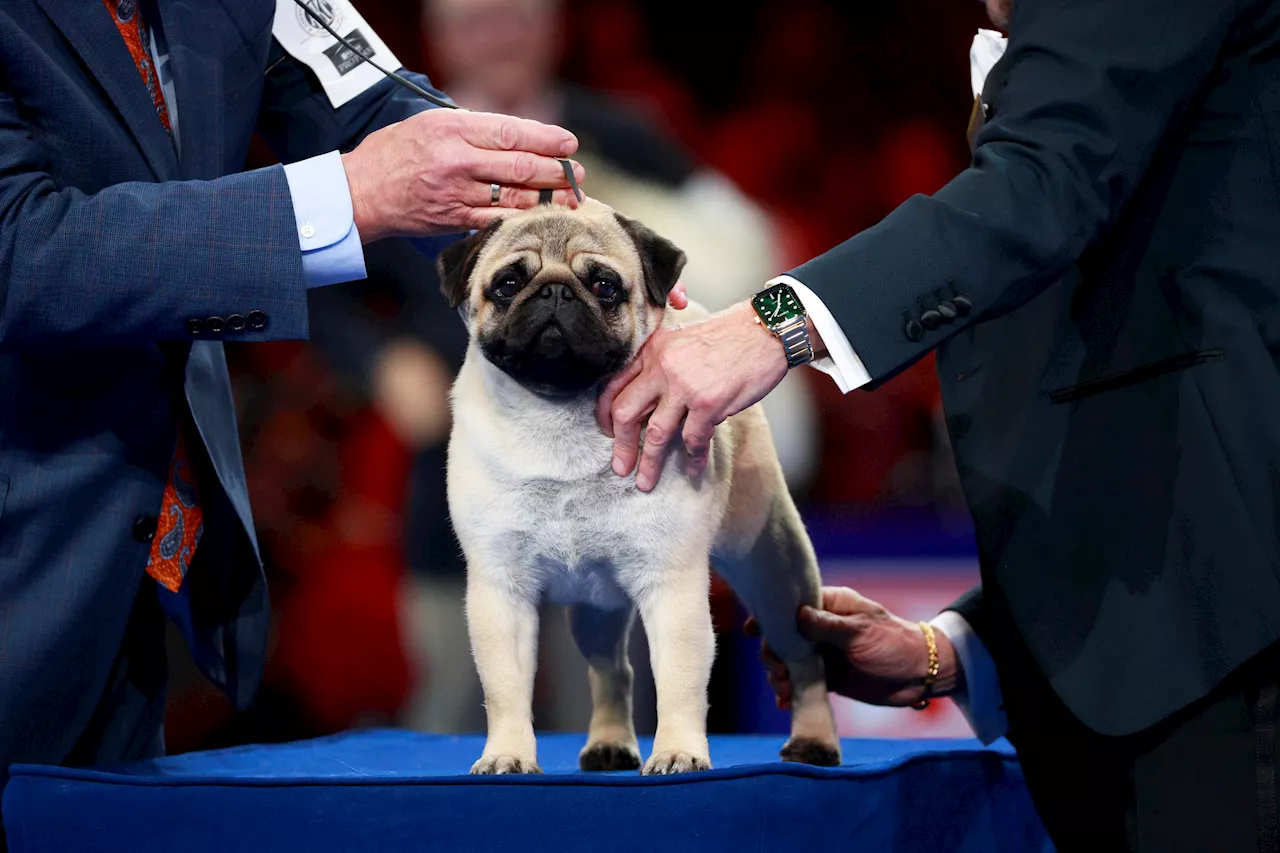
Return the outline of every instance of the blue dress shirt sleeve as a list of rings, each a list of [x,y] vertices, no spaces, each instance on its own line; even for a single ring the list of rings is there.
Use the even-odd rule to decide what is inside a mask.
[[[352,200],[340,153],[334,151],[284,166],[295,214],[306,287],[313,288],[362,279],[367,275],[362,243],[354,221]]]

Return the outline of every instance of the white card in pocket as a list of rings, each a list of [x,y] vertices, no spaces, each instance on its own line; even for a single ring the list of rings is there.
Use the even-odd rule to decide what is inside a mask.
[[[354,99],[383,79],[383,74],[328,33],[318,22],[323,20],[353,46],[384,68],[393,72],[400,67],[399,61],[348,0],[302,0],[303,6],[294,0],[277,0],[272,35],[289,54],[312,69],[334,108],[338,108]]]

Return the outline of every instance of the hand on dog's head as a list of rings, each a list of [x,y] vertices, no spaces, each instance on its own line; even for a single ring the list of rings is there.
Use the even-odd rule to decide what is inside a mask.
[[[442,290],[451,307],[466,306],[462,312],[470,333],[490,362],[536,393],[548,396],[571,396],[585,392],[624,366],[661,322],[668,295],[677,282],[686,260],[683,251],[646,227],[598,203],[589,202],[576,210],[546,206],[513,214],[447,247],[437,259]]]

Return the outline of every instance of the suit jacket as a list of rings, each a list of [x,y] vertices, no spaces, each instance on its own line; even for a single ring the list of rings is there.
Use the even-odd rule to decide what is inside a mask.
[[[353,145],[366,133],[427,107],[386,82],[334,111],[309,69],[289,58],[271,37],[274,4],[243,0],[158,0],[149,18],[165,32],[176,88],[182,156],[176,154],[111,16],[100,1],[8,0],[0,10],[0,768],[15,760],[61,763],[102,697],[148,559],[147,520],[158,512],[178,421],[189,422],[204,477],[205,534],[187,580],[188,632],[197,663],[241,706],[249,702],[262,670],[269,611],[250,510],[222,341],[296,340],[307,335],[306,296],[295,215],[282,166],[241,173],[255,129],[286,162]]]
[[[1241,663],[1280,637],[1280,364],[1280,5],[1262,0],[1207,2],[1200,0],[1017,0],[1006,54],[987,80],[988,116],[971,167],[933,196],[911,198],[882,223],[792,272],[827,303],[877,383],[935,349],[957,466],[976,526],[984,589],[997,589],[1037,665],[1071,711],[1089,727],[1112,736],[1141,730],[1204,695]]]

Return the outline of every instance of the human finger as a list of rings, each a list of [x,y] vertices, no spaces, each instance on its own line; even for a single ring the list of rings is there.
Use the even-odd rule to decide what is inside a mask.
[[[560,127],[518,117],[488,113],[466,113],[459,116],[459,132],[464,141],[478,148],[501,151],[525,151],[550,157],[569,156],[578,149],[578,140],[572,133]]]
[[[649,491],[657,483],[668,452],[675,437],[680,434],[680,425],[684,418],[686,410],[680,403],[669,397],[660,401],[649,419],[644,432],[643,448],[640,456],[636,478],[636,487],[642,491]]]

